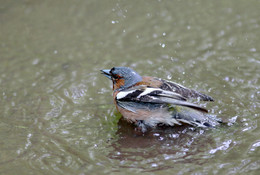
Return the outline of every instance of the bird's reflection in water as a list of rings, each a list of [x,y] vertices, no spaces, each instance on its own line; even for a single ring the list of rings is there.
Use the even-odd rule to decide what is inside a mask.
[[[123,119],[119,119],[117,135],[119,137],[113,141],[111,145],[114,149],[109,154],[109,158],[119,160],[122,167],[135,168],[141,168],[146,171],[171,168],[174,167],[174,163],[193,163],[201,165],[206,162],[209,157],[213,156],[208,151],[214,144],[214,142],[207,133],[208,131],[200,128],[196,128],[188,126],[176,126],[172,127],[162,126],[148,130],[146,133],[143,133],[137,129],[135,125],[130,124]],[[168,160],[171,162],[167,164]]]

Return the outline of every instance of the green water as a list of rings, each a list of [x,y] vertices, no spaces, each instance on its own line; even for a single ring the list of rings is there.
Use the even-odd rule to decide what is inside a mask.
[[[66,1],[35,1],[31,0],[9,1],[0,0],[0,174],[79,174],[133,174],[137,173],[156,174],[260,174],[260,81],[260,1],[247,0],[195,1],[160,0],[142,1],[111,0],[103,1],[90,0]],[[174,81],[212,96],[216,102],[204,104],[212,114],[217,115],[231,125],[209,130],[197,129],[186,127],[155,129],[144,135],[136,133],[133,126],[119,119],[112,101],[111,82],[100,73],[99,69],[108,69],[114,66],[129,66],[141,74],[159,77]]]

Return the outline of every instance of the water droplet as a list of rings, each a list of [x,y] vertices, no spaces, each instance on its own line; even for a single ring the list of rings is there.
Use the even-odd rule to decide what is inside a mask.
[[[153,38],[157,38],[158,36],[158,35],[154,33],[153,36]]]
[[[252,52],[256,52],[256,48],[251,48],[250,51]]]
[[[69,131],[65,130],[61,132],[64,134],[69,134]]]
[[[155,163],[154,163],[150,166],[155,167],[159,166]]]
[[[229,77],[225,77],[224,79],[225,81],[229,81]]]
[[[159,137],[159,141],[160,139],[161,141],[165,139],[163,137]]]
[[[111,21],[112,25],[113,24],[119,23],[119,21]]]
[[[37,58],[34,60],[33,60],[32,64],[35,65],[39,63],[39,59]]]
[[[257,142],[252,145],[250,151],[255,151],[257,147],[260,147],[260,141],[258,140]]]

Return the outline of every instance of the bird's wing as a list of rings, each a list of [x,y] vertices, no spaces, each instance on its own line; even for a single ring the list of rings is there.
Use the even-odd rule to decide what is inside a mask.
[[[165,90],[158,88],[153,88],[143,85],[139,85],[141,86],[136,86],[126,90],[120,91],[116,96],[116,100],[120,102],[128,102],[138,102],[158,104],[170,104],[183,106],[195,109],[204,112],[209,112],[204,108],[192,103],[186,101],[186,98],[180,94],[172,91]]]
[[[167,91],[171,91],[181,95],[182,96],[186,98],[197,98],[204,101],[213,101],[215,100],[211,97],[207,95],[196,91],[185,87],[181,85],[170,81],[159,79],[157,80],[162,82],[162,85],[161,83],[160,88]]]

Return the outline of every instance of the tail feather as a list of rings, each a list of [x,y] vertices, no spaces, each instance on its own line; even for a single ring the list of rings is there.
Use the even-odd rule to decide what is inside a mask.
[[[199,127],[205,128],[206,127],[214,127],[218,125],[222,122],[220,119],[214,118],[214,117],[204,113],[202,113],[198,111],[190,109],[184,109],[184,108],[180,111],[182,112],[176,112],[178,111],[173,112],[173,118],[174,118],[178,121],[184,123]]]

